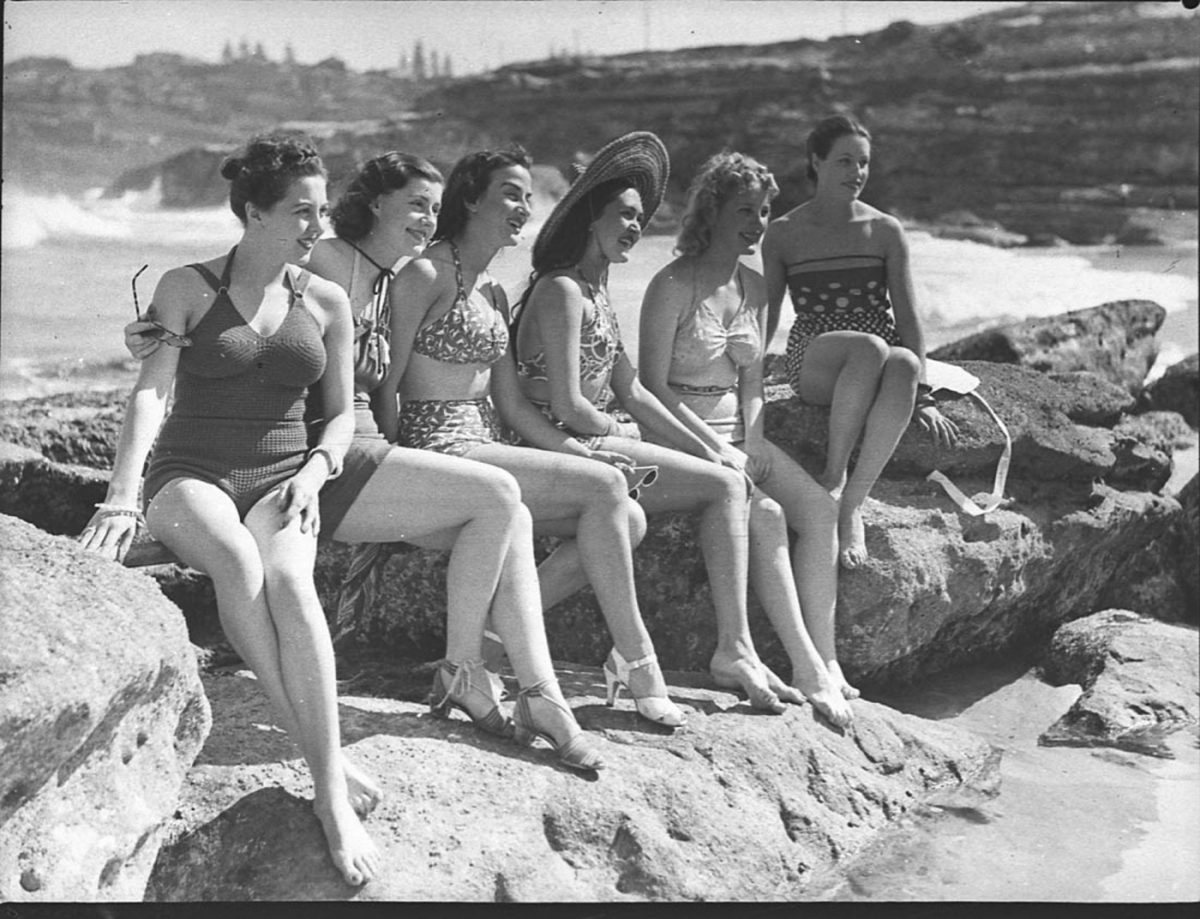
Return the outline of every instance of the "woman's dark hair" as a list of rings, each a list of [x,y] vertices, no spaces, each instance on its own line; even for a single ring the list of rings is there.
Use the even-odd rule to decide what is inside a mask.
[[[619,176],[596,185],[582,196],[562,220],[549,245],[537,254],[532,264],[535,275],[539,276],[556,269],[575,265],[583,257],[588,241],[588,229],[610,203],[626,190],[636,187],[632,178]]]
[[[814,155],[822,161],[828,156],[835,142],[843,136],[857,135],[870,142],[871,136],[867,129],[851,117],[844,115],[835,115],[823,119],[809,134],[806,143],[806,176],[815,185],[817,181],[817,175],[812,165],[812,159]]]
[[[379,196],[404,188],[412,179],[419,178],[433,183],[445,184],[441,173],[425,159],[408,153],[390,151],[366,162],[338,200],[331,213],[331,221],[336,234],[340,238],[353,241],[362,239],[373,229],[376,218],[370,206]]]
[[[529,282],[514,309],[510,330],[515,339],[519,320],[535,286],[540,278],[557,269],[572,266],[578,263],[583,256],[588,242],[588,229],[608,205],[627,189],[636,188],[634,182],[628,177],[619,176],[599,184],[583,195],[562,220],[549,245],[539,252],[533,261]]]
[[[447,180],[436,230],[432,236],[433,241],[452,239],[461,234],[467,223],[469,212],[466,204],[478,201],[486,191],[492,174],[501,169],[511,166],[519,166],[529,170],[533,163],[523,147],[517,145],[505,150],[497,151],[483,150],[466,155],[455,164]]]
[[[244,225],[247,221],[246,206],[252,204],[263,210],[269,209],[284,198],[292,182],[298,179],[313,176],[328,177],[324,165],[312,142],[302,135],[282,134],[267,134],[254,137],[243,147],[223,160],[220,169],[220,175],[231,182],[229,203],[232,211]]]

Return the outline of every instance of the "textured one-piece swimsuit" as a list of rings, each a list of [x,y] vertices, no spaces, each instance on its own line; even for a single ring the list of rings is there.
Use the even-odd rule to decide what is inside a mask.
[[[306,389],[323,376],[326,358],[321,329],[303,300],[310,273],[289,266],[284,277],[291,297],[284,321],[270,337],[253,330],[234,306],[228,291],[236,247],[229,254],[220,280],[202,264],[189,265],[203,276],[218,296],[188,335],[194,344],[180,353],[173,404],[155,443],[142,489],[146,507],[162,487],[176,478],[193,478],[214,484],[231,498],[242,518],[268,492],[294,475],[305,463],[308,444],[304,415]]]
[[[748,308],[742,274],[743,269],[739,267],[737,278],[741,299],[738,309],[726,324],[702,299],[694,296],[688,310],[679,317],[673,344],[667,384],[680,396],[681,400],[719,435],[732,443],[741,443],[745,438],[738,388],[740,371],[758,361],[762,354],[761,336],[756,313]]]
[[[473,307],[464,286],[458,249],[452,242],[450,246],[456,274],[456,296],[450,310],[419,330],[413,341],[413,352],[443,363],[490,365],[504,357],[508,346],[508,331],[494,302],[490,309],[482,310]],[[403,446],[462,456],[483,444],[505,441],[499,419],[489,397],[468,400],[403,400],[398,421],[399,443]]]
[[[785,370],[793,390],[799,393],[799,376],[805,352],[812,340],[821,334],[833,331],[859,331],[877,335],[893,346],[901,344],[895,325],[888,293],[886,261],[882,256],[863,255],[830,257],[798,261],[789,265],[787,281],[795,312],[795,321],[789,334],[785,358]],[[878,262],[873,264],[803,270],[804,265],[837,261]]]
[[[616,363],[624,351],[616,316],[603,289],[598,290],[581,277],[581,281],[592,304],[591,315],[584,320],[581,326],[579,348],[580,387],[584,392],[595,391],[590,401],[597,410],[608,413],[614,397],[611,387],[611,376]],[[528,401],[539,409],[554,426],[594,449],[599,449],[603,437],[574,431],[553,413],[551,403],[527,397]],[[518,361],[517,368],[519,377],[526,381],[549,381],[544,349],[525,360]]]

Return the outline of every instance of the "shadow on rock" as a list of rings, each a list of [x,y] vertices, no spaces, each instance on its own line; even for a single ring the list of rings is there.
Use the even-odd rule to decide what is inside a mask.
[[[309,802],[278,788],[262,788],[243,797],[211,821],[161,850],[148,882],[146,901],[182,901],[345,900],[354,897],[358,890],[345,882],[331,861],[320,824]]]

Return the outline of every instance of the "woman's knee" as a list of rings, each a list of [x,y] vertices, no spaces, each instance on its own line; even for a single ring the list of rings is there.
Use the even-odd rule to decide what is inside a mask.
[[[515,511],[523,506],[520,485],[514,476],[501,468],[481,465],[482,486],[485,492],[484,499],[489,508],[501,507],[507,510]]]
[[[614,466],[596,463],[595,468],[588,471],[589,488],[587,492],[590,506],[599,506],[606,509],[620,507],[628,501],[629,486],[624,474]]]
[[[647,532],[648,526],[645,511],[637,501],[631,498],[626,498],[626,505],[627,516],[631,547],[636,548],[643,540]]]
[[[877,374],[882,372],[887,362],[892,349],[884,339],[876,335],[870,334],[862,334],[855,337],[848,347],[847,355],[849,363],[861,371],[873,372]]]
[[[914,383],[919,379],[920,369],[920,361],[915,352],[905,347],[893,346],[888,349],[884,371],[888,376],[898,382],[910,382]]]
[[[753,497],[750,510],[751,522],[753,527],[786,528],[786,519],[782,506],[776,501],[758,490]]]

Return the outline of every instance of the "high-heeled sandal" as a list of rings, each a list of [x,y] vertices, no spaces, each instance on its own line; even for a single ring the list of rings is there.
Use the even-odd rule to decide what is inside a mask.
[[[541,698],[568,714],[574,723],[574,716],[569,706],[558,698],[543,692],[544,687],[555,686],[551,680],[544,680],[520,691],[514,711],[515,742],[527,746],[531,745],[535,737],[540,736],[553,747],[562,763],[571,768],[582,771],[598,771],[605,767],[603,760],[585,733],[576,723],[576,732],[566,741],[560,744],[545,726],[535,720],[529,702],[530,698]]]
[[[607,705],[611,707],[615,704],[620,688],[624,687],[633,699],[638,713],[642,717],[653,723],[672,728],[680,727],[686,723],[686,715],[666,696],[637,696],[628,685],[631,671],[647,667],[653,667],[658,671],[657,658],[654,653],[630,662],[626,662],[614,646],[603,666],[607,693]]]
[[[490,678],[481,660],[450,661],[441,660],[435,673],[430,698],[430,714],[439,718],[449,718],[450,708],[457,708],[469,717],[473,723],[488,733],[507,738],[512,736],[514,728],[512,720],[501,710],[494,683]],[[472,710],[472,706],[485,712],[481,715]]]

